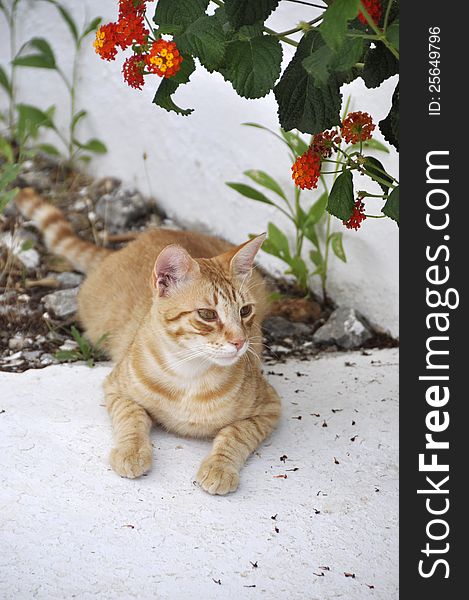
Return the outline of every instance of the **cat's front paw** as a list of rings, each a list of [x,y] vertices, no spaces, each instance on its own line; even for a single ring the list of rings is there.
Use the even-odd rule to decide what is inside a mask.
[[[150,470],[152,465],[152,448],[150,444],[139,446],[123,446],[115,448],[111,451],[110,458],[110,464],[114,471],[122,477],[133,478],[139,477]]]
[[[239,472],[233,465],[216,457],[208,456],[202,463],[196,476],[196,480],[204,490],[211,494],[225,495],[230,492],[234,492],[237,488],[239,483]]]

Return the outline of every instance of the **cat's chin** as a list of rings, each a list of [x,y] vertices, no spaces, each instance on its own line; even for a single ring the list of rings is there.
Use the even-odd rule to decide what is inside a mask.
[[[238,352],[238,353],[235,354],[230,356],[211,356],[210,359],[212,363],[218,366],[230,366],[234,364],[238,361],[242,354]]]

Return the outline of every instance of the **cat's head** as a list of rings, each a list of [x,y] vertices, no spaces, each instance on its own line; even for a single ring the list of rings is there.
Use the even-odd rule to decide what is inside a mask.
[[[258,276],[253,276],[253,261],[265,238],[264,233],[225,253],[210,259],[192,258],[186,250],[178,245],[169,245],[161,251],[156,261],[150,282],[154,292],[153,312],[157,318],[157,326],[164,329],[166,337],[174,351],[175,361],[191,361],[190,357],[198,358],[206,365],[214,364],[224,366],[232,365],[254,345],[258,346],[261,340],[259,324],[263,305],[263,285]]]

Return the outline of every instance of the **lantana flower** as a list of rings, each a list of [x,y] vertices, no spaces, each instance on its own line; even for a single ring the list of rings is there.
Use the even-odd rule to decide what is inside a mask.
[[[118,43],[117,27],[117,23],[109,23],[99,27],[96,33],[96,38],[94,43],[95,51],[102,59],[110,61],[114,59],[117,53],[117,49],[116,47]]]
[[[348,114],[344,120],[341,129],[342,136],[347,143],[355,144],[361,141],[371,139],[375,127],[369,114],[365,112],[356,111]]]
[[[342,223],[349,229],[353,229],[357,231],[361,226],[362,222],[367,218],[364,212],[365,207],[361,197],[359,196],[355,202],[352,214],[348,220]]]
[[[292,167],[292,178],[296,186],[302,189],[312,189],[316,188],[320,176],[321,168],[321,159],[320,155],[309,148],[304,154],[298,157]]]
[[[334,144],[340,144],[341,138],[334,129],[329,131],[324,131],[314,135],[312,140],[311,147],[312,151],[318,154],[323,158],[327,158],[331,157],[334,148]]]
[[[176,46],[175,42],[160,39],[153,43],[148,54],[145,57],[146,64],[149,71],[163,77],[168,78],[178,72],[183,59],[182,58]]]
[[[124,79],[127,83],[130,86],[137,89],[142,89],[144,82],[144,77],[145,61],[142,55],[135,54],[125,60],[122,70]]]
[[[380,0],[361,0],[362,4],[376,25],[378,25],[381,18],[382,12],[382,8]],[[368,22],[365,16],[362,12],[359,11],[358,18],[363,24],[367,24]]]

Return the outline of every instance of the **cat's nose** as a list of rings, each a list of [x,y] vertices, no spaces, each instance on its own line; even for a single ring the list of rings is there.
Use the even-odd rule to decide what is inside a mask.
[[[237,351],[238,351],[242,348],[245,343],[245,339],[243,338],[237,338],[239,339],[229,340],[229,343],[235,346]]]

